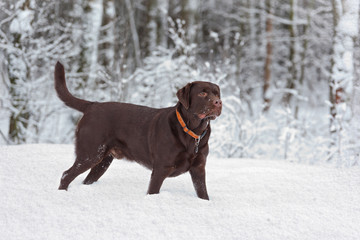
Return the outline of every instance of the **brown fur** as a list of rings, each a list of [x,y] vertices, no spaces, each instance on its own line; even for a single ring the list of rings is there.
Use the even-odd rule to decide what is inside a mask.
[[[84,180],[83,184],[91,184],[99,179],[106,171],[114,158],[123,158],[140,163],[152,171],[150,182],[148,189],[148,194],[159,193],[162,183],[166,177],[174,177],[189,171],[198,197],[209,200],[205,180],[205,165],[209,149],[208,142],[210,135],[210,120],[214,119],[221,114],[222,104],[220,98],[220,90],[217,85],[207,82],[194,82],[188,84],[177,92],[179,102],[173,107],[158,109],[125,103],[111,102],[100,103],[86,101],[75,97],[70,94],[66,86],[64,68],[58,61],[55,68],[55,88],[60,99],[68,106],[84,113],[76,129],[76,159],[72,167],[63,173],[59,189],[67,190],[70,183],[79,175],[90,169],[92,169]],[[198,152],[195,152],[195,139],[184,132],[177,119],[175,112],[177,108],[188,128],[200,136],[207,129],[205,136],[201,139]]]

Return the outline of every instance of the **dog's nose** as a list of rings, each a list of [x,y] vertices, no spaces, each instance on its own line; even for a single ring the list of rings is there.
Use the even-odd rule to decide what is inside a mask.
[[[213,104],[217,107],[221,107],[222,106],[222,102],[221,99],[215,99],[213,102]]]

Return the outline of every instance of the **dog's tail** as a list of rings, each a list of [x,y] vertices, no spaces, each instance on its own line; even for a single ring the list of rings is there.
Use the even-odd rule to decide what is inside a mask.
[[[55,87],[58,97],[68,106],[77,110],[81,112],[85,112],[88,107],[88,106],[92,104],[92,102],[91,102],[74,97],[68,90],[65,79],[65,73],[63,65],[59,62],[56,63],[54,75],[55,79]]]

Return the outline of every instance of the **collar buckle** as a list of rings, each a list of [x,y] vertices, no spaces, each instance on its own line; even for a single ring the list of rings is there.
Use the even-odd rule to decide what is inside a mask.
[[[199,139],[195,139],[195,153],[198,153],[198,150],[201,138],[197,138]]]

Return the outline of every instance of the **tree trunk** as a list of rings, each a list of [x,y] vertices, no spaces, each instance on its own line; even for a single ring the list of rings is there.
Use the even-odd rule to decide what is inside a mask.
[[[78,89],[85,89],[85,87],[88,83],[92,84],[95,80],[97,67],[98,55],[98,43],[102,18],[103,7],[102,0],[94,0],[92,1],[88,1],[84,3],[83,8],[84,16],[84,20],[85,30],[81,40],[80,47],[80,52],[79,56],[77,72],[82,75],[82,81],[78,87]]]
[[[297,7],[297,3],[296,0],[290,0],[290,19],[289,19],[291,23],[289,27],[290,44],[289,53],[289,69],[288,67],[289,76],[287,80],[287,84],[286,85],[287,93],[285,93],[283,100],[285,104],[285,105],[289,106],[292,97],[292,93],[288,91],[288,90],[292,90],[295,89],[295,83],[297,79],[297,72],[295,59],[296,55],[296,46],[295,48],[296,42],[296,38],[295,40],[296,34],[296,22],[295,24],[296,18],[296,13],[295,8]]]
[[[305,62],[308,49],[308,30],[310,26],[311,22],[311,18],[310,11],[312,8],[314,4],[313,0],[309,0],[311,1],[311,3],[309,7],[308,0],[304,0],[304,9],[306,10],[307,14],[307,23],[308,24],[304,25],[303,31],[303,35],[304,39],[302,43],[302,50],[300,58],[301,64],[300,68],[299,85],[298,92],[299,90],[299,95],[302,95],[301,90],[303,89],[305,76],[306,66],[306,62]],[[295,108],[295,113],[294,115],[296,119],[298,118],[299,110],[299,105],[298,102]]]
[[[199,6],[199,4],[198,0],[183,0],[185,1],[181,1],[181,9],[182,7],[181,18],[186,21],[185,27],[187,30],[187,35],[191,43],[195,42],[197,33],[198,23],[198,19],[197,10]]]
[[[168,34],[169,28],[168,30],[169,4],[169,0],[160,0],[161,6],[163,6],[163,8],[161,8],[159,13],[160,17],[159,23],[160,27],[158,27],[158,37],[159,45],[165,48],[168,48]]]
[[[101,25],[101,29],[99,29],[100,34],[99,38],[100,42],[98,45],[98,55],[97,53],[98,64],[105,68],[107,71],[111,70],[111,66],[113,65],[114,54],[113,49],[113,44],[115,40],[114,32],[113,27],[114,29],[114,20],[115,16],[113,15],[114,9],[114,4],[113,0],[103,0],[102,14]]]
[[[126,7],[127,7],[130,25],[130,28],[132,36],[134,48],[135,58],[135,64],[136,64],[135,68],[140,67],[142,66],[141,55],[141,51],[140,47],[139,38],[136,26],[135,20],[133,7],[131,4],[130,0],[125,0]]]
[[[271,0],[267,0],[266,3],[266,10],[267,14],[266,23],[266,54],[264,70],[264,77],[263,92],[263,96],[264,106],[263,111],[265,112],[269,110],[271,102],[270,92],[269,91],[271,79],[271,73],[272,51],[272,35],[273,27],[272,20],[271,16],[272,12]]]
[[[146,55],[150,55],[152,51],[154,51],[158,45],[158,26],[159,28],[157,17],[158,19],[158,1],[156,0],[149,0],[147,8],[148,10],[147,32],[147,44],[146,48],[147,52]]]

